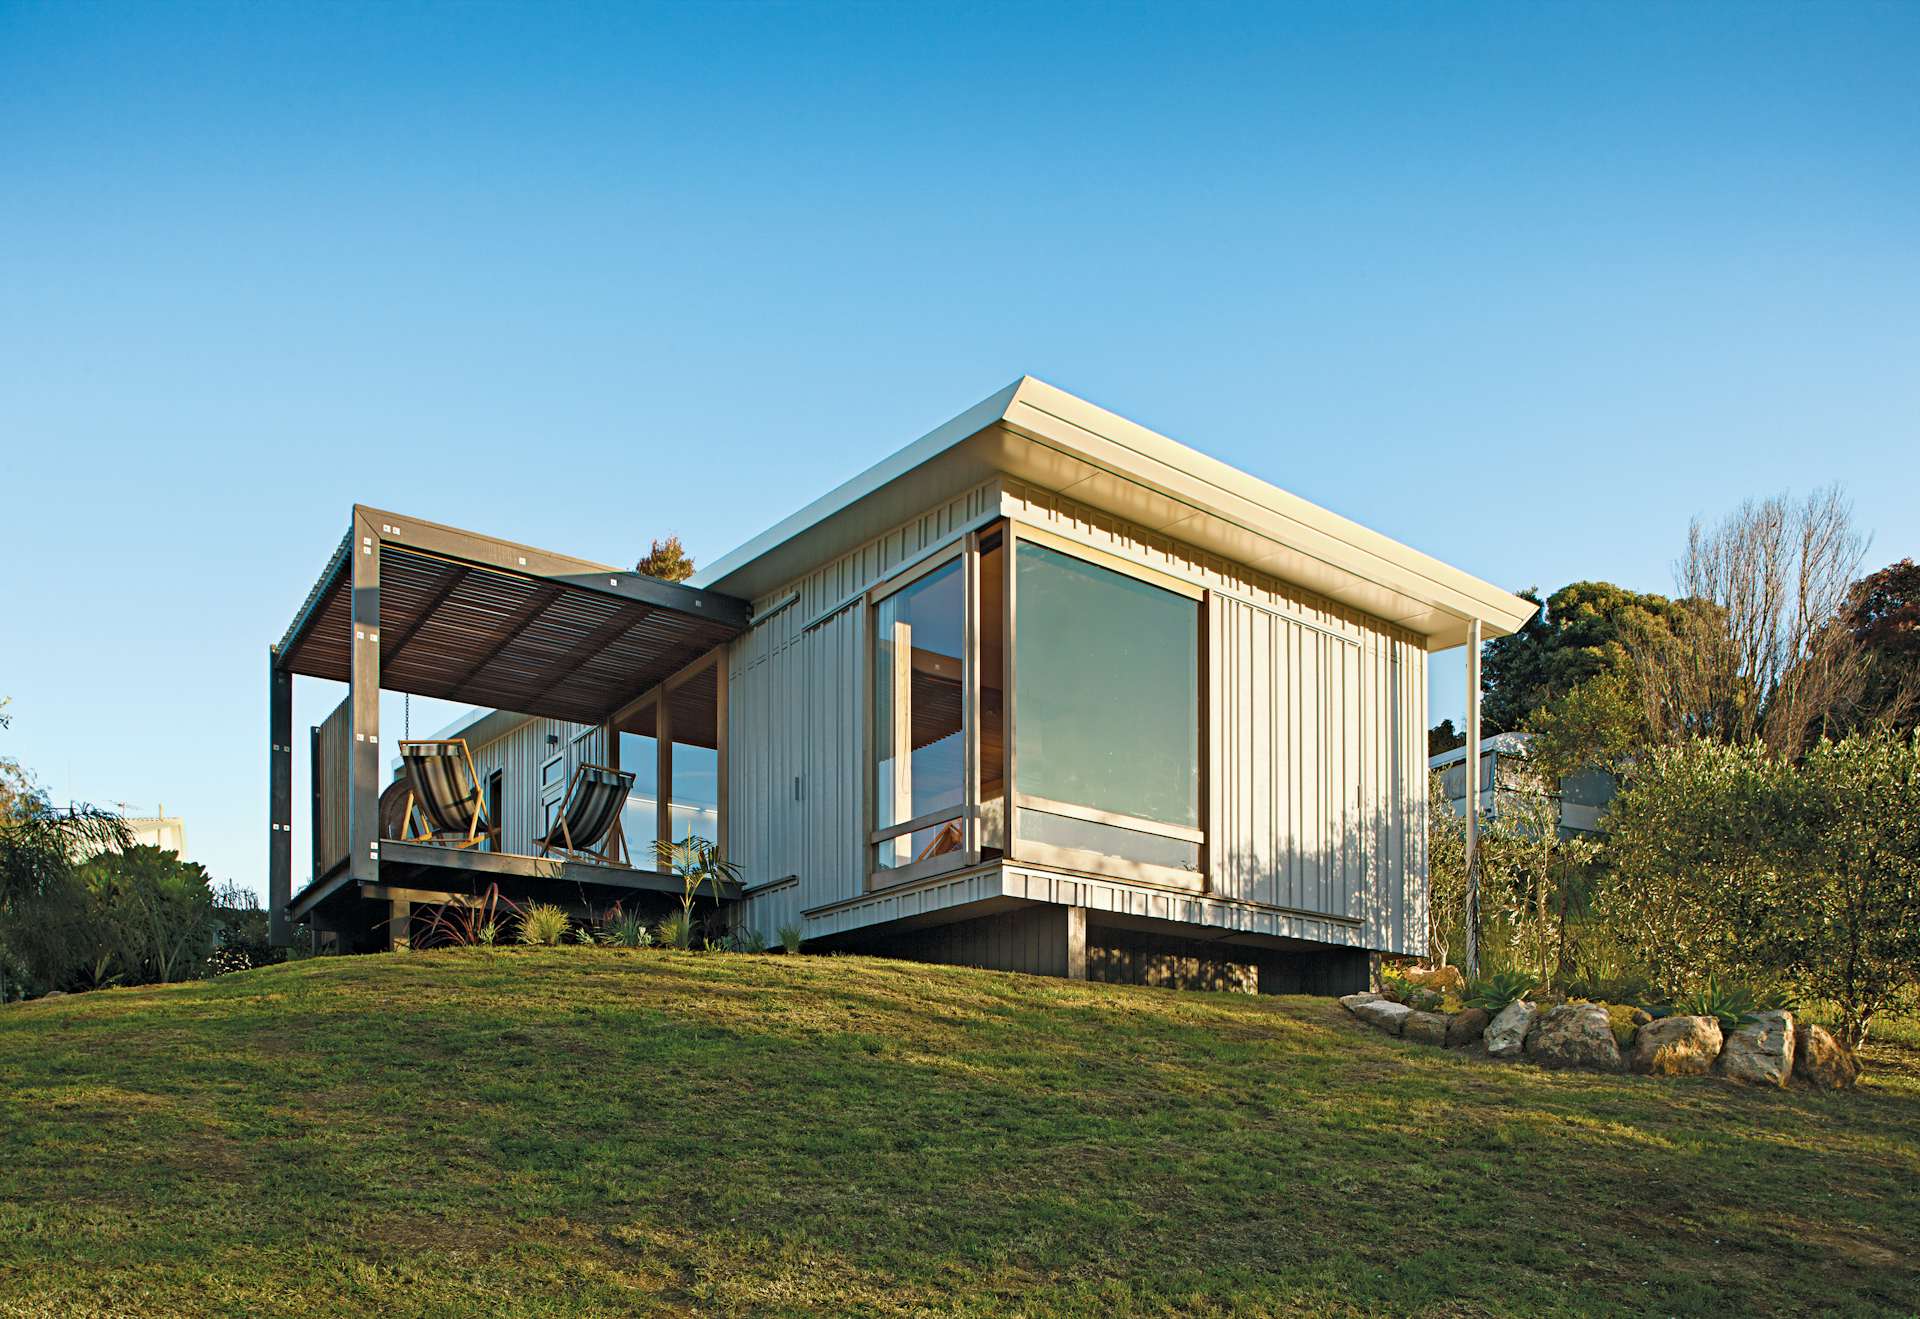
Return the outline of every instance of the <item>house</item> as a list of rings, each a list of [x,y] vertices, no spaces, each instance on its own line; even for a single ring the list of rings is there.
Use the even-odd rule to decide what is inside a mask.
[[[1483,816],[1498,817],[1501,794],[1516,792],[1545,792],[1540,773],[1528,762],[1528,745],[1533,735],[1521,732],[1509,732],[1490,737],[1481,744],[1479,789]],[[1561,836],[1590,835],[1601,832],[1601,818],[1617,787],[1615,780],[1604,769],[1590,768],[1562,778],[1551,794],[1556,800]],[[1442,786],[1455,813],[1465,815],[1467,787],[1465,776],[1466,747],[1461,747],[1429,757],[1429,769],[1442,773]]]
[[[1534,607],[1520,598],[1044,383],[1025,377],[839,486],[680,585],[364,507],[270,659],[270,906],[279,938],[297,921],[339,948],[371,948],[406,934],[419,904],[469,898],[484,885],[588,908],[658,903],[678,886],[647,863],[653,839],[711,835],[742,870],[725,918],[769,937],[796,926],[812,948],[860,950],[1077,977],[1341,993],[1364,981],[1368,954],[1424,951],[1427,655],[1518,628]],[[481,710],[461,726],[490,808],[485,844],[460,850],[409,840],[382,826],[377,691],[382,687],[468,702]],[[636,774],[622,823],[633,866],[536,856],[538,838],[583,763]],[[349,682],[349,696],[303,748],[315,767],[313,878],[291,893],[291,683],[298,674]]]
[[[177,816],[167,816],[162,803],[154,815],[121,815],[120,822],[126,831],[130,846],[143,846],[174,852],[182,860],[188,860],[184,819]],[[83,850],[95,854],[102,849],[91,845]]]

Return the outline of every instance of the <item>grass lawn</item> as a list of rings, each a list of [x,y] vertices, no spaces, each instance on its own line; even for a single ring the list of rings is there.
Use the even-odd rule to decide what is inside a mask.
[[[1720,1083],[1564,1074],[1473,1061],[1362,1029],[1330,1000],[1257,998],[1095,985],[866,959],[565,949],[420,953],[306,961],[211,981],[0,1007],[0,1315],[809,1313],[1124,1314],[1916,1313],[1920,1303],[1920,1035],[1886,1030],[1857,1094],[1764,1093]]]

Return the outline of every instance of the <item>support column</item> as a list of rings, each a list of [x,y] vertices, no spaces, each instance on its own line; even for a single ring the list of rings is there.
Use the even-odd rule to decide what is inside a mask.
[[[390,951],[402,949],[410,944],[410,925],[412,909],[412,902],[409,898],[393,897],[390,901],[388,928],[388,947]]]
[[[670,706],[670,693],[663,688],[655,702],[656,764],[656,839],[671,842],[677,842],[672,825],[672,724]]]
[[[1472,618],[1468,623],[1466,686],[1464,808],[1465,812],[1466,930],[1465,971],[1469,977],[1480,975],[1480,900],[1477,850],[1480,807],[1481,716],[1481,621]]]
[[[1087,909],[1081,906],[1066,907],[1066,977],[1073,980],[1087,980]]]
[[[291,929],[287,911],[291,896],[291,779],[292,675],[280,665],[273,647],[269,648],[270,817],[268,899],[269,945],[284,948],[291,943]]]
[[[350,624],[351,632],[348,804],[348,871],[357,882],[376,883],[379,878],[379,809],[381,768],[379,756],[380,622],[380,543],[375,526],[356,509],[352,535]]]

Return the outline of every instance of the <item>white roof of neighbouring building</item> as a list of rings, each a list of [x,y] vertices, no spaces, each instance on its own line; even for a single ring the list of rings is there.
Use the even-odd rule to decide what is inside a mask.
[[[1024,377],[827,493],[695,575],[690,584],[752,599],[911,518],[939,500],[1001,474],[1025,480],[1160,534],[1297,585],[1423,636],[1430,651],[1465,644],[1469,619],[1478,619],[1489,637],[1517,631],[1538,606],[1479,578],[1032,377]]]

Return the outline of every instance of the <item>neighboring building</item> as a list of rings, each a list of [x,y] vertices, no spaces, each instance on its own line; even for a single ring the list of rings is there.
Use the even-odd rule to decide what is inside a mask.
[[[132,845],[151,847],[176,852],[181,860],[188,860],[184,820],[180,817],[167,816],[161,803],[156,814],[151,816],[122,815],[121,822],[127,831]]]
[[[127,816],[122,818],[134,844],[175,852],[181,860],[189,860],[186,842],[186,833],[183,818],[166,816],[162,804],[155,816]]]
[[[1496,735],[1484,740],[1481,745],[1480,788],[1483,815],[1497,817],[1502,793],[1542,791],[1541,776],[1528,760],[1528,747],[1532,734],[1514,732]],[[1601,818],[1617,787],[1614,778],[1603,769],[1590,769],[1562,778],[1555,793],[1562,835],[1601,833]],[[1442,772],[1442,787],[1455,814],[1466,814],[1465,747],[1461,747],[1429,758],[1429,770]]]
[[[651,841],[694,831],[717,839],[744,874],[727,916],[773,940],[796,926],[810,944],[1073,976],[1332,992],[1361,985],[1369,952],[1424,953],[1427,654],[1518,628],[1530,603],[1029,377],[857,476],[680,585],[365,508],[270,660],[273,793],[270,903],[282,938],[290,917],[339,947],[374,947],[408,930],[414,904],[474,893],[487,884],[588,908],[656,902],[675,885],[646,864]],[[383,687],[482,706],[454,731],[470,744],[496,830],[485,850],[406,843],[380,826],[377,690]],[[624,815],[633,868],[533,858],[579,764],[615,765],[638,775]],[[291,896],[291,678],[297,673],[352,682],[351,695],[309,739],[315,781],[314,880]]]

